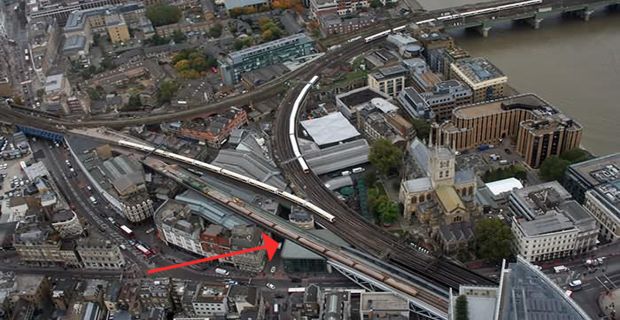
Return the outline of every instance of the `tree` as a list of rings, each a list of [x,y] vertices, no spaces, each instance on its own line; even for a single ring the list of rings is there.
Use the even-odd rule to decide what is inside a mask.
[[[190,69],[191,67],[191,62],[188,60],[184,59],[179,61],[174,64],[174,68],[179,72]]]
[[[187,38],[185,34],[181,31],[179,30],[175,30],[172,35],[172,39],[173,39],[175,43],[180,43],[184,42]]]
[[[38,98],[42,98],[45,94],[45,89],[43,88],[39,89],[36,92],[36,94]]]
[[[179,21],[182,15],[181,10],[177,7],[165,4],[153,4],[155,5],[148,6],[146,10],[146,15],[155,27],[160,26],[167,25],[175,23]]]
[[[370,5],[373,8],[378,8],[383,6],[382,2],[379,0],[371,0]]]
[[[208,32],[210,37],[214,38],[218,38],[220,37],[222,33],[223,27],[220,23],[216,23],[212,28],[210,28]]]
[[[486,183],[509,178],[514,177],[521,180],[525,180],[527,177],[527,173],[525,169],[521,166],[517,165],[512,165],[509,167],[501,167],[497,169],[491,169],[485,172],[482,177],[482,180]]]
[[[162,37],[156,34],[150,38],[146,40],[146,42],[156,46],[158,45],[162,45],[166,44],[170,42],[170,39],[166,38],[167,37]]]
[[[377,201],[376,208],[376,213],[379,217],[379,219],[384,225],[389,225],[396,221],[399,215],[399,211],[398,204],[390,200],[386,195],[381,195]]]
[[[86,89],[88,94],[92,101],[93,100],[99,100],[101,99],[101,95],[98,90],[95,89],[91,87],[89,87]]]
[[[125,108],[123,109],[126,111],[133,111],[140,110],[140,108],[142,105],[139,95],[135,94],[133,95],[131,95],[127,104]]]
[[[463,295],[461,295],[456,299],[455,314],[455,320],[469,320],[468,309],[468,305],[467,296]]]
[[[176,92],[178,88],[178,84],[175,82],[170,80],[166,80],[160,84],[158,95],[158,100],[161,104],[162,103],[170,102],[173,96]]]
[[[508,257],[512,254],[512,249],[511,245],[513,237],[510,227],[497,218],[490,218],[479,221],[475,227],[474,238],[475,236],[476,252],[478,257],[484,259],[488,262],[492,263],[496,263]]]
[[[562,159],[556,156],[551,156],[544,160],[541,165],[539,169],[539,175],[542,179],[546,181],[559,180],[561,179],[563,175],[565,170],[570,163],[569,161]]]
[[[424,139],[429,137],[430,131],[430,123],[426,121],[421,119],[413,118],[412,120],[412,124],[414,128],[416,133],[414,134],[420,139]]]
[[[369,160],[373,166],[375,166],[382,174],[387,175],[392,173],[397,170],[401,163],[402,157],[402,151],[387,140],[385,139],[378,139],[372,144],[369,156]]]
[[[587,151],[580,148],[576,148],[563,152],[560,156],[560,158],[568,161],[572,164],[585,161],[590,159],[591,157],[590,153]]]

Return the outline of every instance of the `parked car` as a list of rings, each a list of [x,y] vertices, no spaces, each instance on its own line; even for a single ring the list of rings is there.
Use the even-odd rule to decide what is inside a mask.
[[[275,290],[276,289],[275,285],[271,283],[267,283],[266,286],[267,287],[272,290]]]

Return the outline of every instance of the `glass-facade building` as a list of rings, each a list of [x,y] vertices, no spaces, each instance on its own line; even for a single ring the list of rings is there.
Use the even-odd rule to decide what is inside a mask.
[[[274,64],[293,60],[313,53],[314,47],[313,40],[304,33],[293,35],[255,46],[230,53],[219,61],[219,66],[223,82],[228,85],[232,85],[240,81],[242,73],[248,72]]]

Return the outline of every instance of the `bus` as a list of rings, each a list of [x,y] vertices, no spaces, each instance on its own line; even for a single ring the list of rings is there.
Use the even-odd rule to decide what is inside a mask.
[[[120,229],[126,237],[130,238],[134,237],[134,234],[132,230],[125,225],[122,225],[119,227]]]
[[[140,244],[136,244],[135,247],[147,258],[152,256],[153,254],[153,252],[142,245]]]

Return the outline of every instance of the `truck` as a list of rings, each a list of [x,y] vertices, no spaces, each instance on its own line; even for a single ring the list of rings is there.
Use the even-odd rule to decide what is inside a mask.
[[[218,274],[223,275],[227,275],[225,276],[229,275],[229,271],[225,270],[227,269],[220,268],[216,268],[215,271]]]

